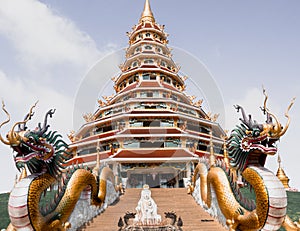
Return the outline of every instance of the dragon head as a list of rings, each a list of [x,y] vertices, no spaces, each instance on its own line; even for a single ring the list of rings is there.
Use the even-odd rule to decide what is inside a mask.
[[[264,105],[261,109],[267,118],[265,123],[261,124],[257,123],[257,121],[253,120],[250,114],[247,118],[244,110],[241,106],[237,105],[235,107],[239,113],[240,110],[243,117],[239,119],[243,122],[232,131],[227,143],[229,155],[231,166],[239,170],[243,170],[249,165],[253,165],[264,166],[266,159],[267,155],[275,155],[277,151],[276,143],[286,132],[289,126],[290,122],[290,117],[288,113],[294,102],[295,97],[291,102],[285,114],[288,120],[285,126],[283,127],[276,116],[267,108],[266,104],[268,97],[265,90],[262,90],[265,96]]]
[[[52,117],[56,110],[50,110],[46,113],[43,126],[39,123],[37,127],[33,130],[29,130],[25,124],[34,116],[33,109],[35,108],[36,104],[31,107],[29,114],[28,113],[23,121],[15,123],[12,128],[7,134],[5,139],[0,135],[0,140],[5,144],[10,146],[16,154],[14,158],[16,166],[19,170],[26,167],[32,173],[38,173],[47,172],[55,177],[63,167],[65,161],[71,158],[71,154],[67,152],[68,145],[60,138],[63,137],[55,132],[48,131],[49,126],[47,122],[48,117]],[[2,102],[2,108],[9,118],[1,124],[0,128],[10,121],[10,116],[5,107],[4,102]]]

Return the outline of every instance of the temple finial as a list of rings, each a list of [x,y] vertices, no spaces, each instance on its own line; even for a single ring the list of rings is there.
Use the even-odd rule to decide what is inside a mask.
[[[149,21],[154,23],[155,21],[155,19],[151,10],[150,4],[149,0],[146,0],[145,2],[144,9],[141,16],[140,20],[140,24],[142,22]]]

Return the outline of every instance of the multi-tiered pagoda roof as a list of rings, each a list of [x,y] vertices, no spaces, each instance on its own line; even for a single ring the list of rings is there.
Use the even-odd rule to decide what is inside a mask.
[[[73,135],[71,147],[76,148],[76,153],[72,162],[84,163],[91,167],[96,164],[97,158],[104,163],[111,164],[115,172],[126,178],[129,177],[128,173],[135,174],[157,174],[161,171],[165,174],[177,174],[181,173],[181,177],[188,177],[199,157],[211,154],[211,145],[215,156],[223,157],[223,138],[224,132],[216,121],[207,114],[201,106],[203,101],[193,102],[194,98],[185,93],[186,87],[185,83],[186,77],[179,74],[179,67],[172,58],[171,50],[168,46],[168,35],[164,30],[164,26],[157,24],[153,14],[148,0],[146,0],[143,12],[139,21],[127,34],[129,38],[129,45],[126,51],[124,63],[120,65],[121,72],[117,77],[113,77],[115,94],[109,97],[104,97],[106,101],[98,100],[99,108],[90,116],[86,118],[87,122]],[[141,168],[145,171],[137,171]]]

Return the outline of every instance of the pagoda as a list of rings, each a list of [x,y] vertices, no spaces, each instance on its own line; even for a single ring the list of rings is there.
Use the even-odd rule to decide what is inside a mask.
[[[92,168],[98,163],[110,166],[126,187],[142,187],[145,183],[152,187],[184,187],[184,183],[189,180],[200,157],[205,156],[209,157],[213,154],[215,159],[223,158],[223,138],[225,133],[217,122],[204,111],[201,105],[202,100],[193,103],[194,97],[188,96],[185,92],[186,87],[185,83],[186,77],[179,74],[179,67],[172,58],[171,50],[168,46],[168,35],[164,30],[164,26],[157,24],[150,6],[149,0],[146,0],[139,22],[127,34],[129,38],[129,45],[126,50],[125,61],[120,66],[121,72],[117,77],[113,77],[115,94],[109,97],[103,97],[106,101],[98,100],[99,106],[97,110],[86,118],[86,123],[76,132],[71,136],[72,144],[69,146],[75,150],[74,157],[70,163],[82,163]]]

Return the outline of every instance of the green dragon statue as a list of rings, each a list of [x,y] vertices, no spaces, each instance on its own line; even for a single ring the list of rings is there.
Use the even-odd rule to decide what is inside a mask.
[[[49,127],[47,123],[48,118],[53,116],[55,110],[49,110],[46,114],[43,126],[39,123],[37,128],[33,130],[29,130],[26,125],[33,115],[34,105],[23,121],[15,123],[11,130],[7,134],[6,139],[0,135],[0,140],[5,144],[10,146],[16,154],[14,157],[17,169],[22,170],[21,179],[14,187],[10,195],[8,209],[11,222],[7,230],[34,230],[38,231],[51,230],[67,230],[71,225],[68,220],[74,209],[78,200],[81,196],[81,192],[86,191],[92,195],[90,200],[93,205],[100,206],[105,202],[107,186],[109,181],[114,185],[114,176],[111,170],[107,167],[101,168],[101,174],[99,168],[92,171],[87,168],[77,166],[72,168],[66,168],[67,162],[72,156],[67,144],[61,138],[62,136],[55,131],[48,131]],[[59,187],[52,203],[44,209],[40,204],[43,193],[54,186]],[[0,124],[0,128],[10,121],[10,115],[7,111],[2,101],[2,108],[8,117],[7,120]],[[26,169],[31,173],[28,176]]]
[[[218,160],[213,163],[206,158],[200,159],[199,163],[195,169],[192,180],[192,184],[189,190],[200,204],[214,215],[220,218],[221,222],[231,230],[278,230],[282,225],[287,230],[300,230],[300,223],[293,223],[290,218],[286,215],[287,199],[286,192],[282,184],[276,176],[270,171],[264,167],[267,156],[272,156],[276,154],[277,150],[275,143],[283,136],[289,127],[290,119],[288,113],[293,104],[293,99],[285,114],[288,120],[284,127],[280,124],[278,118],[268,109],[266,105],[268,97],[264,89],[265,101],[262,109],[267,118],[266,123],[260,124],[252,120],[251,115],[247,117],[243,108],[239,105],[235,106],[238,112],[242,111],[241,125],[236,127],[231,134],[227,141],[227,151],[225,144],[224,152],[224,156],[227,160]],[[244,184],[251,186],[255,193],[256,197],[256,203],[243,197],[237,186],[237,175],[242,176]]]

